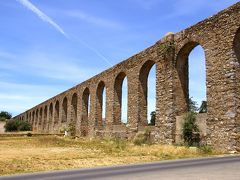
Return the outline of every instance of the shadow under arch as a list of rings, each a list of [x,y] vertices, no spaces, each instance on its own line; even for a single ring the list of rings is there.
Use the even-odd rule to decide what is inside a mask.
[[[81,124],[81,136],[85,137],[86,136],[88,135],[88,130],[89,118],[89,114],[90,110],[89,112],[90,106],[89,108],[90,102],[90,91],[88,87],[86,87],[83,92],[82,97],[82,107]]]
[[[67,113],[68,109],[67,106],[68,108],[68,102],[67,97],[64,97],[62,104],[62,123],[66,123],[67,121],[67,114],[68,112]]]
[[[122,95],[123,83],[126,77],[127,80],[127,77],[125,72],[124,72],[120,72],[116,77],[114,83],[114,107],[113,112],[114,114],[113,119],[114,117],[113,121],[113,125],[118,125],[122,124],[121,120],[122,120],[121,114],[122,110]]]
[[[96,96],[97,97],[96,100],[96,120],[95,125],[98,127],[103,127],[104,123],[104,120],[102,116],[103,112],[103,94],[105,87],[105,83],[102,81],[100,81],[97,87]]]

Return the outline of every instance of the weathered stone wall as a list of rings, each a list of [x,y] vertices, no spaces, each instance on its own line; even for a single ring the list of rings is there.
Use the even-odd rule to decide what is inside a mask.
[[[70,123],[76,125],[76,134],[79,136],[113,136],[130,137],[147,125],[147,79],[149,71],[154,64],[156,65],[156,122],[155,126],[152,130],[156,141],[169,144],[175,143],[176,123],[176,117],[188,112],[188,56],[192,49],[198,45],[202,46],[204,50],[206,59],[206,81],[208,110],[206,120],[208,130],[207,137],[207,143],[219,149],[230,151],[240,151],[240,143],[238,139],[240,128],[240,59],[240,2],[195,25],[175,34],[170,33],[154,45],[126,60],[80,84],[40,104],[17,116],[16,118],[29,121],[33,126],[33,131],[44,132],[58,132],[61,128],[69,126]],[[121,111],[122,81],[127,76],[128,84],[128,124],[124,125],[121,121]],[[103,123],[102,114],[102,91],[106,87],[106,117]],[[90,98],[90,104],[87,103]]]

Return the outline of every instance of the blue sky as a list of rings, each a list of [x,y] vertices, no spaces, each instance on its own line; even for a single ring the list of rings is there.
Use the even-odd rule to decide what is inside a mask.
[[[210,1],[204,0],[180,0],[176,1],[170,0],[166,1],[160,0],[124,0],[120,1],[104,0],[73,0],[69,1],[63,0],[0,0],[0,7],[0,99],[0,110],[5,110],[10,112],[14,115],[24,111],[57,94],[79,83],[150,46],[163,37],[166,32],[177,32],[206,18],[231,5],[239,1],[233,0],[224,1],[214,0]],[[191,95],[199,102],[205,98],[202,92],[204,87],[198,83],[204,79],[198,75],[204,67],[204,55],[201,48],[196,48],[191,55],[192,62]],[[154,109],[154,90],[149,93],[149,112]],[[154,81],[154,73],[150,73],[150,82]]]

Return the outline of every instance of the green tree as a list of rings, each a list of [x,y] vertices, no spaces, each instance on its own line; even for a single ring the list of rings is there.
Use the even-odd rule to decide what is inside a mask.
[[[199,109],[199,113],[206,113],[207,111],[207,101],[202,101],[202,103]]]
[[[0,121],[4,121],[8,119],[11,119],[12,117],[12,116],[9,112],[5,111],[1,111],[0,114]]]
[[[22,121],[15,119],[9,119],[11,120],[7,120],[5,125],[4,127],[6,132],[21,131],[29,131],[31,130],[31,126],[28,122],[24,121]]]
[[[152,111],[150,115],[151,115],[151,117],[149,125],[150,125],[154,126],[155,124],[156,115],[156,111]]]
[[[188,111],[191,112],[197,112],[198,111],[198,107],[196,106],[198,106],[197,102],[192,99],[192,98],[193,97],[189,98],[188,107]]]

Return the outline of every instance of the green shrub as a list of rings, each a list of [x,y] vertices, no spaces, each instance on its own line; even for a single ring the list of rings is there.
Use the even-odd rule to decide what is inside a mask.
[[[188,112],[185,117],[184,119],[183,130],[183,134],[184,142],[188,144],[186,145],[193,146],[199,146],[200,140],[200,136],[199,129],[196,123],[196,113],[192,112]]]
[[[150,133],[152,132],[148,129],[147,128],[144,132],[140,132],[136,134],[133,140],[133,143],[136,145],[151,144]]]
[[[19,126],[18,130],[21,131],[30,131],[31,130],[31,126],[28,122],[24,121],[22,121]]]
[[[14,119],[9,119],[11,120],[7,120],[5,125],[4,127],[6,132],[21,131],[29,131],[31,130],[31,126],[28,122],[24,121],[22,121]]]

